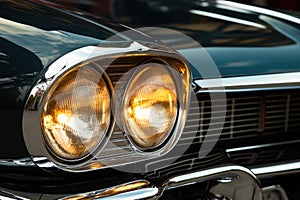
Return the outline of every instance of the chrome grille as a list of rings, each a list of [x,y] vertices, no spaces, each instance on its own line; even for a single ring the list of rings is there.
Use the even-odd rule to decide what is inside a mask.
[[[219,138],[220,141],[225,141],[229,139],[243,139],[246,137],[254,137],[275,134],[288,134],[288,131],[292,131],[300,127],[300,93],[285,94],[255,95],[250,93],[242,96],[235,94],[228,97],[226,101],[226,113],[224,125]],[[148,175],[152,178],[158,178],[162,176],[171,176],[172,174],[179,173],[189,170],[197,170],[197,165],[204,167],[206,159],[212,166],[216,157],[216,164],[225,160],[226,156],[217,153],[210,156],[209,155],[204,158],[199,158],[199,154],[200,146],[206,136],[208,126],[210,122],[211,113],[211,105],[209,97],[204,97],[200,95],[197,98],[202,100],[195,99],[191,101],[189,112],[185,128],[177,147],[186,145],[199,146],[196,149],[192,148],[187,153],[171,164],[158,168]],[[277,161],[285,157],[289,160],[300,156],[290,153],[295,150],[292,148],[291,150],[283,149],[268,149],[257,152],[238,152],[230,153],[230,158],[235,162],[247,165]],[[207,137],[208,141],[213,141],[217,138]],[[219,120],[215,123],[222,123]],[[194,131],[196,127],[196,134]],[[194,156],[189,157],[185,155]]]
[[[154,169],[156,169],[144,175],[151,178],[156,178],[164,180],[164,177],[169,177],[173,175],[183,173],[187,171],[188,170],[193,170],[202,169],[206,167],[210,167],[216,164],[224,163],[228,161],[226,157],[223,153],[216,152],[212,154],[208,155],[204,158],[199,158],[199,156],[198,152],[193,152],[195,153],[187,153],[183,155],[175,162],[171,163],[167,162],[172,159],[174,159],[172,157],[160,159],[154,162],[149,163],[146,168]],[[167,165],[163,165],[165,164],[163,162],[169,163]]]
[[[276,145],[269,147],[264,147],[260,148],[241,151],[236,151],[228,152],[228,154],[232,160],[236,162],[237,163],[242,164],[247,166],[264,164],[269,163],[281,162],[287,160],[291,161],[292,160],[298,160],[300,156],[299,152],[294,150],[298,149],[298,144],[296,143],[291,143],[289,144]]]
[[[112,157],[116,158],[121,157],[126,155],[127,156],[134,153],[134,152],[131,148],[129,142],[120,128],[116,125],[114,128],[113,133],[109,139],[109,140],[105,147],[98,156],[97,159],[103,159]],[[111,81],[113,86],[120,82],[121,77],[127,72],[131,69],[134,68],[135,64],[133,60],[123,59],[117,59],[113,61],[112,63],[110,59],[106,60],[102,60],[101,66],[105,68],[106,69],[105,71],[109,77]]]
[[[239,138],[272,134],[277,133],[285,133],[300,128],[300,93],[294,93],[290,94],[285,94],[255,95],[253,96],[249,95],[240,97],[236,96],[227,98],[226,112],[224,124],[223,128],[218,129],[221,133],[219,140],[224,140],[232,138]],[[206,136],[211,119],[211,106],[210,99],[206,98],[206,100],[199,101],[195,100],[190,103],[190,107],[185,128],[181,138],[180,145],[187,145],[195,135],[193,143],[202,143],[204,138],[208,141],[213,141],[217,139],[212,135]],[[224,122],[215,118],[217,125]],[[196,126],[197,134],[194,133]],[[200,99],[203,97],[197,97]]]

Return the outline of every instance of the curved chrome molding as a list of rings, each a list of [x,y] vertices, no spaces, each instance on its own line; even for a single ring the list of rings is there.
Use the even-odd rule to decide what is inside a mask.
[[[296,162],[295,162],[280,164],[275,164],[271,166],[262,167],[252,168],[251,170],[254,174],[260,178],[263,177],[263,178],[270,177],[276,175],[280,175],[293,173],[298,172],[300,171],[300,161]]]
[[[292,73],[283,73],[263,75],[246,76],[212,79],[205,79],[193,81],[202,89],[198,92],[208,91],[212,91],[212,92],[221,90],[219,89],[224,87],[226,91],[252,91],[268,89],[277,89],[300,88],[300,72],[296,72]]]
[[[159,190],[157,187],[153,186],[150,185],[150,182],[143,180],[140,180],[136,181],[124,184],[109,188],[101,190],[84,193],[61,198],[61,200],[70,200],[77,199],[75,200],[87,199],[91,199],[89,200],[104,198],[109,200],[110,199],[144,199],[153,198],[159,194]]]
[[[73,195],[66,197],[61,198],[62,200],[83,199],[102,199],[100,198],[109,199],[154,199],[158,198],[163,195],[164,190],[168,190],[187,185],[211,180],[215,180],[220,183],[213,186],[206,192],[210,192],[214,194],[223,194],[218,192],[223,191],[227,197],[232,195],[225,191],[232,187],[234,188],[235,194],[240,193],[236,196],[239,196],[241,193],[249,195],[249,199],[256,200],[262,200],[262,192],[259,186],[259,181],[253,173],[248,169],[244,167],[235,165],[229,165],[227,166],[222,166],[197,172],[174,177],[168,180],[160,186],[156,186],[152,185],[149,181],[145,180],[139,180],[112,187],[106,189],[79,194]],[[239,185],[237,189],[241,192],[236,192],[236,185]]]
[[[106,43],[99,46],[88,46],[77,49],[61,57],[47,68],[31,91],[26,103],[23,114],[23,135],[25,143],[34,163],[38,166],[51,172],[61,170],[72,172],[84,172],[106,167],[105,165],[94,159],[97,155],[98,151],[90,155],[77,162],[58,161],[46,147],[41,128],[40,123],[43,108],[46,102],[47,96],[53,85],[67,72],[75,67],[77,67],[89,62],[100,61],[103,59],[115,59],[123,57],[136,57],[149,56],[153,58],[158,57],[163,57],[176,60],[183,63],[186,68],[186,73],[189,75],[187,80],[190,84],[190,71],[187,62],[177,53],[173,51],[167,51],[159,45],[155,48],[155,43],[151,43],[151,48],[135,41],[112,44]],[[183,114],[178,123],[171,140],[162,147],[154,152],[148,153],[134,151],[139,162],[140,161],[150,159],[167,153],[177,142],[184,126],[185,119],[184,118],[185,114]],[[110,166],[112,164],[105,160],[105,164]],[[113,131],[114,121],[113,122],[110,130]],[[111,98],[115,98],[113,93]],[[131,145],[130,149],[135,149]],[[118,165],[113,162],[112,165]]]
[[[35,165],[33,161],[32,162],[31,158],[23,158],[21,159],[0,159],[0,166],[13,167],[35,167]]]
[[[244,167],[236,165],[228,165],[214,168],[192,173],[174,177],[168,180],[165,184],[167,190],[176,188],[191,184],[200,183],[206,181],[212,182],[215,184],[208,184],[206,192],[211,194],[216,195],[222,196],[227,199],[234,199],[257,200],[262,200],[262,192],[259,181],[255,175],[248,169]]]
[[[228,165],[226,166],[222,166],[174,177],[159,185],[155,185],[147,180],[141,179],[114,186],[107,188],[72,195],[58,194],[42,194],[41,200],[45,195],[45,199],[77,200],[90,199],[90,200],[99,199],[157,199],[163,195],[164,191],[188,185],[207,181],[212,184],[205,188],[205,192],[216,195],[222,195],[226,197],[234,199],[255,200],[262,200],[262,192],[259,181],[253,173],[248,169],[244,167],[236,165]],[[11,195],[9,200],[28,200],[11,194],[12,193],[3,193],[5,197],[9,194]],[[2,193],[0,191],[0,198]]]
[[[240,171],[247,174],[255,180],[256,180],[257,183],[259,183],[259,181],[256,177],[252,171],[244,167],[236,165],[227,165],[229,166],[225,166],[214,168],[201,171],[183,175],[174,177],[170,179],[166,182],[167,187],[170,188],[174,188],[178,186],[182,186],[183,183],[192,182],[199,182],[199,178],[202,181],[207,180],[207,179],[220,174],[223,173],[234,171]]]

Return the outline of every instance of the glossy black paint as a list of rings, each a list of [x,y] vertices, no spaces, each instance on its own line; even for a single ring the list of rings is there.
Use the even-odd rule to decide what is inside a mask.
[[[0,158],[20,158],[28,156],[22,134],[22,121],[21,123],[23,109],[28,93],[42,71],[54,61],[61,56],[75,49],[89,45],[98,45],[104,40],[114,35],[116,31],[122,29],[122,27],[103,22],[101,24],[93,22],[75,15],[29,1],[13,0],[5,0],[0,2],[0,20],[1,24],[0,35],[0,125],[1,129],[0,150]],[[115,37],[114,40],[125,40],[120,37]]]
[[[88,45],[97,45],[107,38],[113,36],[116,31],[123,28],[103,22],[96,24],[76,16],[34,3],[26,1],[11,1],[6,0],[1,2],[0,7],[1,25],[0,36],[0,124],[3,137],[0,141],[0,159],[7,158],[20,158],[29,156],[22,138],[22,115],[23,107],[29,91],[43,70],[59,57],[75,49]],[[229,23],[221,23],[215,30],[203,32],[182,29],[181,24],[173,24],[170,28],[183,31],[201,43],[219,68],[222,76],[231,76],[272,73],[294,71],[299,71],[299,31],[290,24],[267,17],[264,22],[252,13],[247,15],[248,20],[253,20],[268,27],[269,32],[262,31],[258,38],[256,29],[251,33],[244,27],[246,31],[235,30],[226,35],[225,30],[234,25]],[[35,173],[36,170],[19,168],[12,169],[0,167],[1,185],[11,189],[22,191],[38,193],[67,195],[67,193],[83,192],[112,186],[119,183],[145,177],[139,174],[126,174],[111,170],[103,170],[89,174],[84,174],[76,176],[64,173],[57,176]],[[223,163],[229,163],[230,161],[223,151],[218,149],[220,151],[212,153],[213,161],[201,159],[188,158],[187,162],[197,162],[195,169],[185,169],[186,171],[197,170]],[[183,17],[183,24],[189,15],[181,11],[189,8],[179,5],[175,9],[171,9],[171,14]],[[180,50],[182,54],[199,60],[198,50],[185,48]],[[166,181],[159,176],[159,171],[144,176],[157,183]],[[196,73],[195,67],[201,68],[205,63],[200,62],[198,66],[194,66],[194,79],[202,76]],[[199,152],[199,145],[191,147],[190,152]],[[165,20],[171,19],[169,12],[162,15]],[[221,43],[216,41],[222,34],[225,38]],[[211,7],[211,11],[221,13],[218,9]],[[132,169],[139,168],[139,164],[133,164]],[[261,143],[270,142],[268,137]],[[156,16],[150,12],[143,15]],[[155,22],[148,18],[149,25]],[[250,42],[253,38],[258,40]],[[235,14],[236,18],[242,17]],[[11,173],[6,173],[9,169]]]
[[[29,90],[41,72],[57,58],[75,49],[88,45],[96,45],[125,28],[103,21],[99,24],[72,14],[29,1],[13,0],[6,0],[1,2],[0,11],[1,20],[0,41],[0,83],[1,87],[0,100],[0,123],[4,137],[0,142],[0,158],[19,158],[28,156],[22,137],[21,124],[22,111]],[[179,1],[174,4],[167,1],[160,4],[131,4],[148,11],[141,14],[142,9],[134,9],[136,13],[132,13],[133,10],[126,11],[132,18],[142,20],[138,21],[130,20],[131,24],[138,25],[157,25],[181,31],[202,44],[220,71],[222,76],[230,76],[299,71],[299,30],[291,25],[272,18],[259,19],[258,14],[252,12],[245,14],[217,8],[213,4],[209,6],[198,5]],[[188,13],[190,9],[200,10],[232,17],[237,19],[241,18],[267,27],[262,30],[258,28],[231,22],[214,19],[202,16],[192,16]],[[199,62],[199,50],[192,48],[178,49],[184,56],[197,61],[198,66],[192,67],[194,78],[202,77],[197,72],[208,63]],[[208,21],[214,28],[205,31],[205,25]],[[191,29],[192,23],[199,23],[196,30]],[[133,18],[137,14],[141,18]],[[117,39],[124,40],[122,37]]]
[[[273,11],[261,13],[259,9],[248,10],[237,5],[225,6],[221,3],[223,1],[208,0],[198,1],[194,0],[186,1],[181,0],[175,1],[165,0],[161,1],[123,0],[116,6],[117,20],[138,27],[150,26],[167,28],[181,32],[189,36],[201,45],[211,58],[213,62],[208,63],[205,61],[200,49],[189,48],[185,40],[176,39],[176,42],[172,41],[172,36],[165,36],[157,34],[156,38],[163,38],[165,43],[170,44],[178,50],[184,56],[198,64],[193,66],[193,75],[195,79],[203,78],[217,77],[214,73],[208,76],[198,73],[203,69],[217,66],[222,77],[242,76],[253,75],[277,73],[294,72],[300,70],[299,64],[300,60],[299,54],[300,50],[299,42],[300,40],[300,33],[299,29],[300,19],[296,22],[286,19],[270,15]]]

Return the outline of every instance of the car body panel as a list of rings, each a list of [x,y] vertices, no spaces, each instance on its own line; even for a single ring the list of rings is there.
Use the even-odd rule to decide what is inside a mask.
[[[0,8],[1,25],[0,34],[0,51],[1,55],[0,82],[1,91],[0,96],[0,123],[4,137],[0,142],[1,149],[0,152],[0,158],[21,158],[29,156],[25,147],[22,134],[21,122],[24,105],[29,91],[38,78],[40,73],[59,57],[73,50],[90,45],[97,45],[116,34],[116,30],[102,24],[93,23],[87,19],[76,17],[53,8],[42,5],[29,1],[2,1]],[[124,41],[126,39],[114,36],[114,40]],[[121,26],[114,25],[115,29],[121,29]]]
[[[0,10],[1,34],[0,45],[0,123],[4,137],[0,142],[0,174],[4,181],[0,183],[0,197],[10,195],[2,190],[16,194],[17,196],[42,199],[48,199],[70,197],[74,195],[107,195],[129,195],[146,195],[147,191],[151,193],[148,197],[156,198],[169,192],[176,194],[181,192],[178,188],[195,184],[194,192],[199,185],[201,195],[213,191],[224,191],[231,195],[229,190],[241,185],[239,177],[245,178],[243,183],[247,183],[242,189],[247,189],[249,185],[254,199],[261,199],[261,185],[255,174],[247,168],[232,164],[233,160],[231,156],[241,152],[236,144],[246,146],[248,142],[259,144],[258,148],[254,146],[240,150],[253,155],[253,161],[263,147],[268,152],[273,149],[272,142],[287,138],[280,135],[266,137],[259,141],[255,137],[241,142],[230,138],[211,152],[207,157],[203,158],[198,155],[202,147],[200,140],[191,146],[183,157],[170,165],[160,168],[168,158],[168,154],[150,162],[133,163],[127,166],[134,172],[130,173],[122,171],[126,166],[115,169],[96,170],[91,172],[75,173],[64,171],[59,169],[51,170],[54,166],[43,158],[32,158],[28,152],[24,141],[22,129],[22,118],[26,101],[33,87],[44,72],[56,61],[71,52],[87,46],[95,46],[104,43],[106,39],[119,34],[109,43],[122,42],[137,39],[129,36],[119,36],[121,32],[129,29],[124,26],[120,26],[104,21],[97,22],[87,19],[68,11],[61,11],[55,8],[50,8],[35,1],[7,0],[1,2]],[[194,81],[193,88],[197,96],[209,99],[207,94],[202,96],[201,85],[195,86],[204,78],[215,78],[215,76],[202,76],[201,69],[209,67],[217,67],[220,73],[218,78],[243,77],[251,77],[252,82],[256,75],[277,74],[293,72],[299,72],[300,50],[299,43],[300,37],[298,25],[294,22],[246,9],[224,10],[217,8],[215,4],[207,6],[204,0],[200,6],[192,4],[193,14],[190,5],[197,1],[182,1],[176,8],[162,7],[158,4],[151,4],[153,9],[148,10],[142,18],[143,25],[161,25],[153,20],[165,16],[166,22],[164,27],[182,31],[199,43],[204,48],[174,47],[188,60],[193,60],[191,67]],[[196,14],[198,10],[230,17],[226,19],[243,19],[242,23],[230,22],[218,19],[216,29],[210,29],[206,31],[193,30],[189,27],[181,27],[186,22],[179,17],[189,16],[198,17],[200,13]],[[283,88],[265,91],[251,91],[250,97],[254,94],[259,96],[260,120],[264,117],[266,109],[266,96],[283,96],[282,91],[286,89],[287,100],[299,87],[293,88]],[[254,172],[258,172],[264,176],[273,176],[268,170],[272,167],[262,165],[253,167]],[[289,141],[289,143],[276,144],[279,152],[283,146],[293,152],[300,141]],[[230,100],[250,94],[242,90],[227,93]],[[125,185],[135,185],[134,180],[141,180],[146,188],[138,187],[131,191]],[[295,160],[291,168],[282,169],[286,173],[299,169]],[[210,57],[209,62],[202,61],[198,51]],[[125,184],[124,194],[113,193],[114,189],[122,188]],[[178,15],[179,24],[170,21],[174,15]],[[228,191],[223,185],[227,180],[231,186]],[[283,163],[274,167],[291,166]],[[225,151],[228,146],[232,148],[230,152]],[[189,192],[180,194],[183,199],[185,194],[193,193]],[[168,37],[163,42],[169,45]],[[141,168],[146,173],[137,173]],[[205,16],[206,20],[215,21],[215,19],[209,19]],[[245,20],[251,23],[245,26]],[[300,85],[296,80],[293,84]],[[252,148],[257,152],[251,153]],[[231,106],[231,113],[235,112]],[[169,6],[174,1],[169,1]],[[135,11],[140,11],[133,6]],[[293,139],[298,136],[294,134]]]

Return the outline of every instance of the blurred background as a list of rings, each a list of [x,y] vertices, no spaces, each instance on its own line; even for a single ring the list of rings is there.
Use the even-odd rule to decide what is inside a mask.
[[[110,12],[112,12],[110,8],[112,4],[119,5],[119,7],[125,4],[131,3],[135,0],[49,0],[51,1],[58,4],[68,7],[77,9],[82,10],[96,16],[110,17],[112,13]],[[298,0],[231,0],[240,3],[242,3],[264,7],[266,7],[278,10],[283,10],[298,14],[300,15],[300,1]],[[148,0],[139,0],[140,2],[144,2]],[[200,1],[202,0],[197,0]]]

